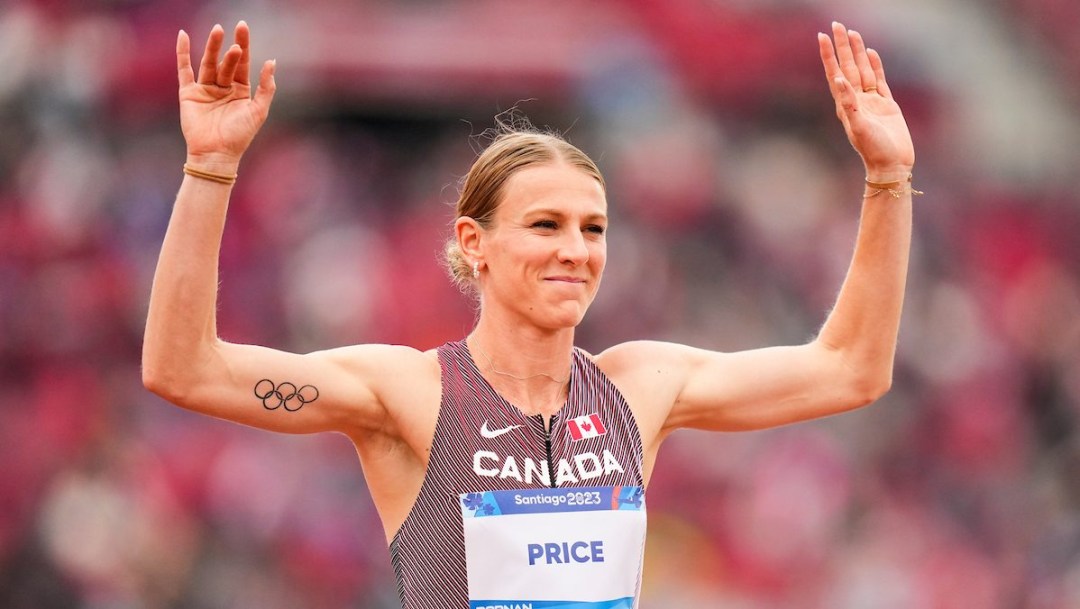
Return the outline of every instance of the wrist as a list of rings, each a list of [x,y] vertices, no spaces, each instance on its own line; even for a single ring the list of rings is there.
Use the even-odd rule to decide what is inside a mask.
[[[240,162],[240,157],[233,155],[218,153],[189,153],[186,158],[185,165],[205,171],[223,174],[237,174]]]
[[[183,165],[183,173],[194,178],[209,181],[228,186],[234,185],[238,177],[237,172],[234,165],[230,170],[226,164],[220,163],[213,164],[205,162],[205,158],[195,162],[188,162]]]
[[[868,182],[881,183],[900,182],[907,181],[913,172],[913,165],[894,165],[890,166],[874,167],[865,166],[865,178]]]

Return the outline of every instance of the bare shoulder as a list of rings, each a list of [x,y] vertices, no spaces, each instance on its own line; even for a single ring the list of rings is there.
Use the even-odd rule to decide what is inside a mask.
[[[423,351],[405,345],[365,344],[335,348],[321,353],[323,357],[350,373],[364,380],[384,403],[397,397],[410,394],[438,391],[440,382],[440,368],[436,349]]]
[[[607,349],[593,358],[596,363],[611,379],[656,375],[672,375],[690,361],[693,349],[680,344],[660,341],[638,340],[618,344]]]
[[[626,342],[610,347],[593,358],[597,365],[628,398],[632,395],[647,396],[653,407],[668,408],[678,396],[700,350],[676,343],[660,341],[640,340]]]
[[[409,346],[378,344],[369,344],[342,347],[323,352],[324,356],[368,387],[372,396],[386,413],[380,425],[361,435],[354,436],[354,441],[362,438],[369,444],[373,433],[386,438],[399,438],[418,450],[430,445],[430,437],[433,433],[441,395],[441,373],[437,350],[422,351]]]
[[[438,373],[438,358],[436,349],[422,351],[409,346],[386,344],[361,344],[334,348],[319,352],[322,356],[332,360],[344,367],[360,370],[380,369],[384,371],[397,370],[412,370],[418,373],[426,368]]]
[[[593,358],[596,364],[619,390],[623,395],[635,416],[647,448],[658,444],[667,416],[678,397],[686,378],[687,347],[673,343],[657,341],[631,341],[610,347]]]

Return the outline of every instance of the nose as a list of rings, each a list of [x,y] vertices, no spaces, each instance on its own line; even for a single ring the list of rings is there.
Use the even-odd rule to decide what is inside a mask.
[[[567,230],[561,240],[557,254],[560,262],[574,266],[579,266],[585,264],[589,259],[590,254],[584,237],[580,231],[572,230]]]

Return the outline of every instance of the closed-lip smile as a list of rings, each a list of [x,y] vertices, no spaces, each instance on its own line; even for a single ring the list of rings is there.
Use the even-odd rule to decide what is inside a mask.
[[[553,276],[545,278],[548,281],[555,281],[571,283],[586,283],[586,278],[563,276]]]

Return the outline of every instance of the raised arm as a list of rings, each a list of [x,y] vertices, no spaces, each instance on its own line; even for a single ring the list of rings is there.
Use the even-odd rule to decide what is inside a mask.
[[[650,385],[640,391],[649,405],[639,416],[644,432],[658,434],[682,427],[727,430],[762,428],[829,415],[868,404],[889,390],[905,285],[911,233],[911,190],[909,180],[914,162],[914,148],[904,119],[888,87],[879,54],[865,48],[861,35],[835,22],[831,37],[819,34],[819,50],[838,115],[851,143],[864,162],[867,180],[853,258],[836,303],[816,338],[807,344],[731,353],[719,353],[664,343],[626,344],[600,356],[615,373],[632,368],[635,361],[655,362],[649,371]]]
[[[230,193],[242,156],[267,117],[275,89],[273,60],[262,64],[258,89],[251,96],[248,25],[240,21],[235,30],[235,42],[221,55],[225,34],[220,25],[211,30],[196,77],[191,61],[189,37],[181,30],[176,43],[181,126],[187,145],[186,173],[177,196],[154,277],[143,347],[143,381],[147,388],[184,408],[262,428],[297,433],[331,430],[350,432],[363,428],[382,429],[387,423],[377,379],[390,378],[387,367],[400,366],[403,361],[419,361],[414,350],[384,346],[351,347],[301,356],[258,346],[232,344],[218,339],[215,314],[218,282],[218,257]]]

